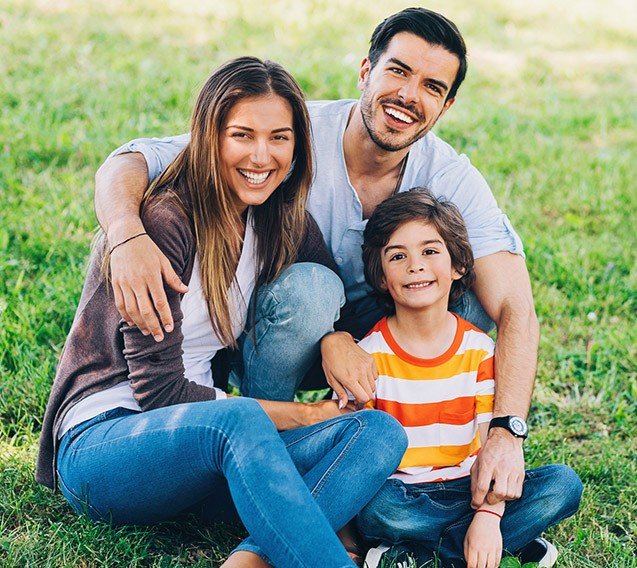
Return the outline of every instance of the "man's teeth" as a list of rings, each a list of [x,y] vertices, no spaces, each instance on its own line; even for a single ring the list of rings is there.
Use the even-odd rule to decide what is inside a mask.
[[[259,173],[250,172],[248,171],[239,169],[239,172],[253,184],[259,184],[264,182],[270,174],[270,171]]]
[[[386,113],[395,118],[406,123],[410,124],[414,122],[414,120],[406,114],[396,109],[388,107],[384,109]]]
[[[419,288],[424,288],[429,286],[432,282],[428,281],[430,282],[422,282],[411,284],[406,285],[406,287],[410,289]]]

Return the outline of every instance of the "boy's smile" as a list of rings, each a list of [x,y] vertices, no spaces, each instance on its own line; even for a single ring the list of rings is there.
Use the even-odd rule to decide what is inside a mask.
[[[461,275],[452,267],[451,258],[443,239],[433,225],[423,221],[416,220],[405,223],[395,230],[381,254],[381,261],[384,277],[383,285],[393,298],[397,309],[429,309],[435,306],[447,311],[449,294],[454,280],[460,279]]]

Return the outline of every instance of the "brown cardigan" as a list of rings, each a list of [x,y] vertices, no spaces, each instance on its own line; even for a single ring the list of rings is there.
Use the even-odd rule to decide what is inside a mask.
[[[151,335],[145,336],[134,326],[128,326],[121,318],[116,308],[110,286],[101,273],[102,253],[98,251],[92,255],[78,308],[61,356],[44,417],[36,469],[37,481],[55,490],[57,484],[56,475],[57,432],[64,417],[70,408],[87,396],[114,386],[124,381],[129,381],[135,398],[143,411],[180,403],[215,399],[215,390],[185,379],[182,357],[182,326],[181,296],[169,287],[165,289],[174,322],[174,331],[166,334],[162,342],[156,343]],[[148,234],[170,261],[175,271],[187,285],[190,280],[196,253],[196,242],[186,199],[182,196],[186,211],[171,199],[157,199],[144,209],[142,220]],[[316,223],[308,214],[308,227],[296,262],[317,262],[337,271]]]

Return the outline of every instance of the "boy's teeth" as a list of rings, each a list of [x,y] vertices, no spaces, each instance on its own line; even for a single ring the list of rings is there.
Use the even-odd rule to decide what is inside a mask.
[[[270,173],[269,171],[261,173],[257,173],[251,172],[244,170],[239,169],[239,172],[245,177],[252,183],[257,184],[264,182],[266,180]]]
[[[385,112],[391,116],[392,116],[397,119],[407,123],[410,124],[414,122],[413,119],[404,113],[393,108],[385,108]]]
[[[429,286],[432,283],[430,282],[425,282],[423,283],[409,284],[408,283],[407,288],[421,288]]]

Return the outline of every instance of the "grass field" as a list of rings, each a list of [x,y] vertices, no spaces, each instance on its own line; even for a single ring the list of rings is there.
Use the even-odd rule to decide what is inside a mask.
[[[380,7],[362,0],[297,2],[242,0],[202,3],[191,0],[125,1],[0,0],[0,566],[217,566],[242,534],[226,527],[205,528],[188,523],[116,530],[74,517],[62,498],[35,484],[32,471],[41,419],[56,364],[80,294],[86,257],[96,224],[92,208],[93,173],[111,149],[132,137],[186,132],[193,98],[210,71],[227,58],[247,53],[278,60],[296,75],[310,98],[356,97],[355,76],[374,24],[407,4],[387,1]],[[470,71],[455,106],[438,127],[439,134],[471,159],[490,183],[500,203],[524,239],[542,330],[539,371],[525,452],[529,466],[564,461],[574,467],[586,484],[580,514],[549,533],[562,552],[560,567],[637,567],[637,274],[635,269],[637,192],[637,6],[632,0],[582,1],[433,0],[428,6],[451,17],[464,33],[470,51]]]

